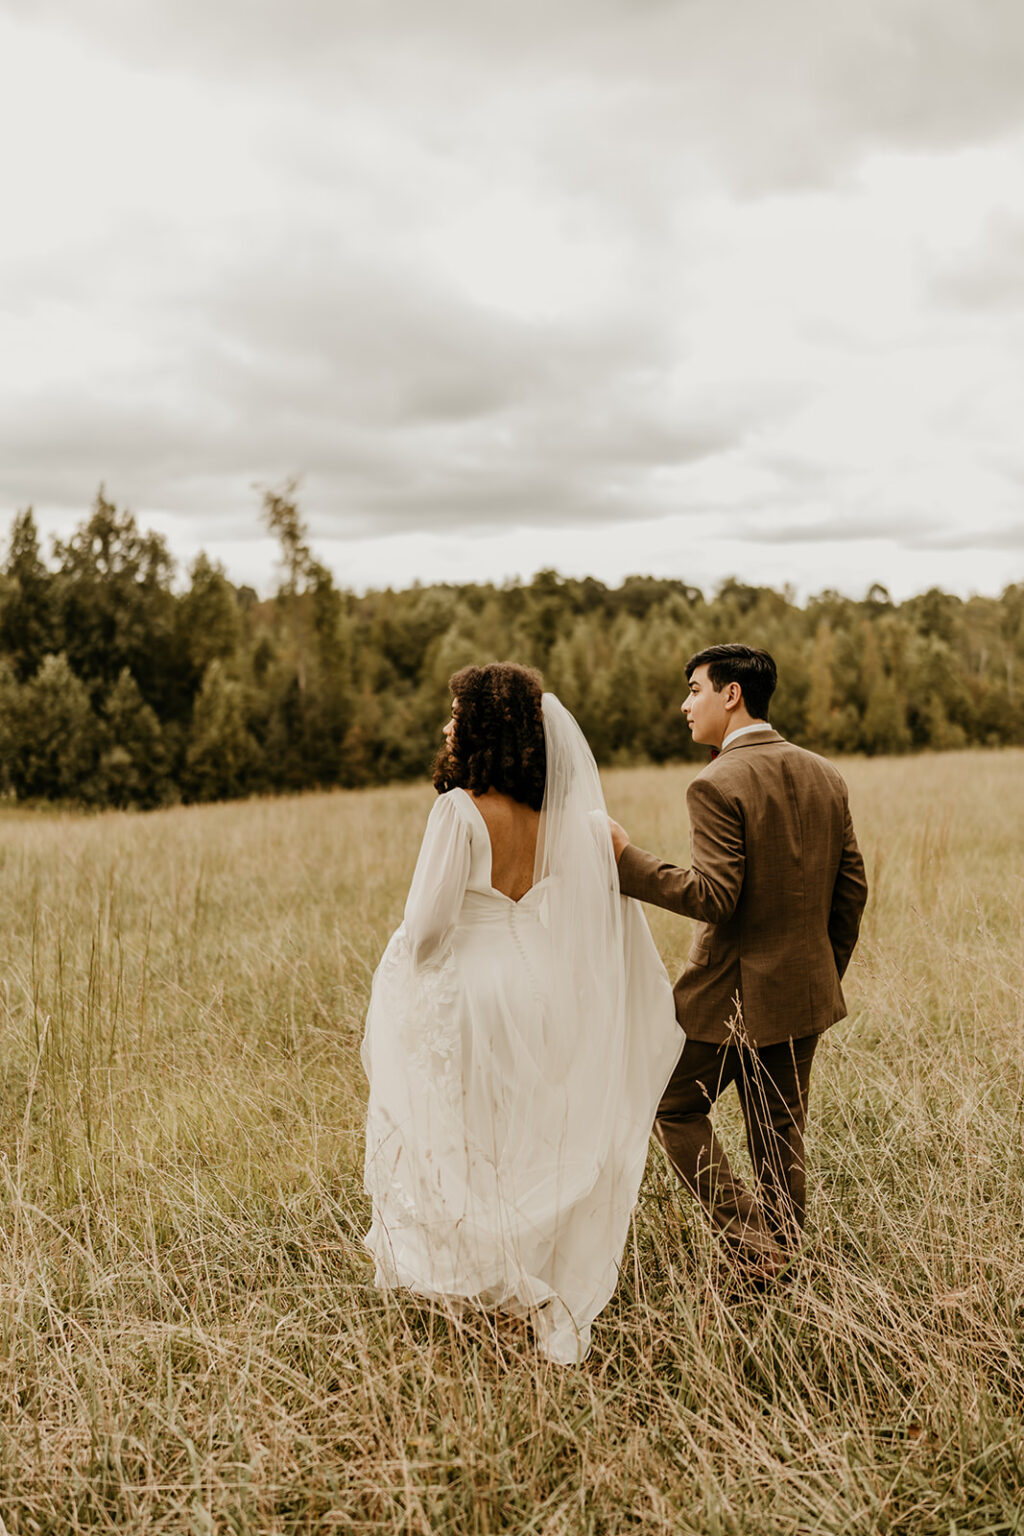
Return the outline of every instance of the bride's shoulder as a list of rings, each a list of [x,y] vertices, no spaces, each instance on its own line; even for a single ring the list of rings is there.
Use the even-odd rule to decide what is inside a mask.
[[[454,840],[472,840],[476,827],[471,801],[462,789],[453,789],[437,795],[430,809],[423,835],[425,840],[433,845],[439,842],[446,844]]]
[[[431,819],[445,819],[452,818],[470,821],[473,815],[473,802],[467,792],[459,786],[438,794],[431,812]]]

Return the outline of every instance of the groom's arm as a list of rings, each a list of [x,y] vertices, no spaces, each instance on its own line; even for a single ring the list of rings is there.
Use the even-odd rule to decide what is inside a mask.
[[[844,975],[857,941],[862,914],[866,903],[868,890],[864,862],[857,843],[848,806],[845,806],[844,842],[834,886],[828,927],[829,937],[840,979]]]
[[[704,922],[720,923],[732,916],[738,902],[745,871],[745,852],[742,821],[738,812],[708,779],[697,777],[687,789],[687,804],[691,827],[691,866],[688,870],[663,861],[628,842],[618,855],[620,893]]]

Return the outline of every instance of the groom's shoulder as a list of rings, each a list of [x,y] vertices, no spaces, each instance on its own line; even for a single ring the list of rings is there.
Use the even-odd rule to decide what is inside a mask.
[[[836,765],[822,755],[788,742],[784,742],[785,752],[779,762],[792,790],[805,803],[837,805],[844,805],[849,797],[846,782]]]
[[[752,742],[744,748],[722,752],[704,767],[698,777],[709,781],[724,793],[734,792],[741,793],[745,787],[754,785],[776,775],[790,779],[798,785],[817,786],[846,794],[845,782],[838,768],[829,759],[778,736],[770,740]]]
[[[826,782],[835,787],[845,790],[845,780],[836,765],[827,758],[818,753],[789,742],[785,742],[788,763],[793,770],[819,782]]]

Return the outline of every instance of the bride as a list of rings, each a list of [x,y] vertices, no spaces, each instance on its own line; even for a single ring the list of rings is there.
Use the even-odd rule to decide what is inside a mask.
[[[530,668],[502,663],[463,669],[451,678],[452,713],[433,775],[438,798],[431,810],[401,924],[389,942],[375,974],[362,1051],[369,1087],[364,1180],[374,1211],[365,1241],[374,1259],[377,1285],[529,1316],[539,1350],[556,1362],[574,1363],[588,1352],[591,1323],[610,1298],[643,1171],[655,1109],[682,1047],[668,979],[638,904],[621,897],[596,763],[574,719]]]

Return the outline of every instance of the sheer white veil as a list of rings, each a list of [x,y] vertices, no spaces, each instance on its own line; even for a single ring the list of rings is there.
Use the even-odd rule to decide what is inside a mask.
[[[626,960],[623,929],[623,909],[604,799],[596,762],[580,727],[554,694],[544,693],[542,703],[546,753],[546,777],[533,880],[545,886],[546,925],[552,947],[554,984],[550,1015],[554,1061],[560,1061],[573,1084],[570,1118],[588,1126],[587,1142],[599,1163],[614,1127],[613,1105],[623,1092],[621,1073],[627,1047],[626,1000]]]

